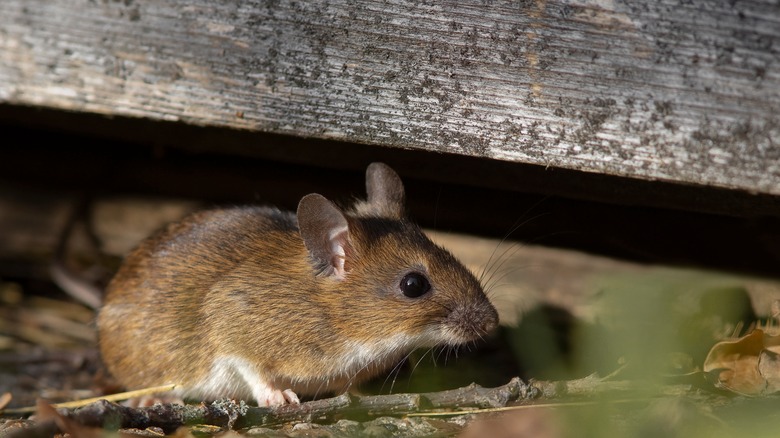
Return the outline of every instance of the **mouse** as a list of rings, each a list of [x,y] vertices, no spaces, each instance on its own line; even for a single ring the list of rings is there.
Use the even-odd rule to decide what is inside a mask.
[[[108,285],[97,320],[100,353],[109,372],[128,390],[175,383],[171,396],[197,400],[240,399],[266,406],[300,403],[300,398],[347,392],[354,385],[392,369],[416,349],[476,343],[498,326],[498,315],[475,276],[449,252],[434,243],[405,214],[405,189],[399,175],[384,163],[372,163],[366,168],[366,198],[344,209],[318,193],[302,196],[295,213],[267,206],[243,206],[200,211],[169,225],[139,244],[125,259]]]

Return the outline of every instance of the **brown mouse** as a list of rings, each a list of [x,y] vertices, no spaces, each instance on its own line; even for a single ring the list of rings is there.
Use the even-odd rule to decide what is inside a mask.
[[[150,237],[129,254],[109,286],[98,321],[101,354],[109,370],[128,389],[174,383],[177,396],[198,399],[232,398],[254,400],[261,406],[298,402],[297,394],[311,396],[344,391],[352,385],[390,369],[416,348],[475,342],[498,325],[498,316],[476,278],[450,253],[431,242],[418,227],[404,218],[405,191],[398,175],[385,164],[373,163],[366,169],[368,199],[344,211],[319,194],[309,194],[301,199],[296,214],[267,207],[241,207],[198,212]]]

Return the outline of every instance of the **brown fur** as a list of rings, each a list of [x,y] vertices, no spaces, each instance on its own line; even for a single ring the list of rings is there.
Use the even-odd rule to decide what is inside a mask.
[[[240,357],[251,363],[256,371],[278,389],[290,389],[302,395],[344,390],[352,383],[390,368],[416,345],[405,345],[393,352],[371,360],[366,367],[344,366],[354,345],[378,345],[399,334],[402,340],[430,329],[438,337],[423,344],[467,342],[478,338],[497,325],[497,314],[474,277],[452,255],[431,242],[417,226],[390,213],[396,208],[385,205],[374,209],[365,202],[350,213],[343,213],[349,228],[343,279],[318,272],[299,230],[295,215],[269,208],[245,207],[200,212],[172,225],[144,242],[129,255],[108,288],[105,303],[98,320],[102,355],[110,371],[126,386],[134,388],[174,382],[185,389],[207,379],[216,357]],[[412,270],[426,273],[433,291],[417,300],[403,296],[398,286],[402,276]],[[226,390],[219,394],[204,394],[213,397],[241,397],[247,392]],[[391,187],[396,198],[399,187]]]

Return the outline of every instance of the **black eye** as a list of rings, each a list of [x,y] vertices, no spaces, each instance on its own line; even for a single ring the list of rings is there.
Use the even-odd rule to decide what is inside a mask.
[[[416,298],[422,296],[432,288],[427,278],[422,274],[416,272],[412,272],[403,277],[399,285],[400,289],[405,296],[411,298]]]

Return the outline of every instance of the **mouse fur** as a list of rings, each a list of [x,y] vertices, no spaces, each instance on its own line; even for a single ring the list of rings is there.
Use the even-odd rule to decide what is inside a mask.
[[[350,386],[392,368],[415,348],[475,342],[497,326],[498,317],[476,278],[450,253],[431,242],[421,229],[404,217],[404,187],[393,169],[378,162],[367,167],[367,198],[345,211],[320,195],[312,194],[303,197],[295,214],[270,207],[238,207],[197,212],[148,238],[129,254],[109,285],[98,321],[101,354],[110,372],[129,389],[172,383],[178,385],[174,395],[205,401],[224,397],[252,400],[263,406],[298,402],[298,395],[315,396],[347,390]],[[431,289],[419,297],[407,297],[401,284],[411,275],[425,277]]]

